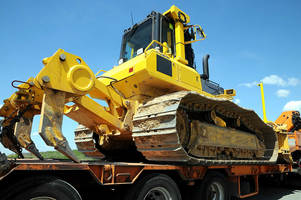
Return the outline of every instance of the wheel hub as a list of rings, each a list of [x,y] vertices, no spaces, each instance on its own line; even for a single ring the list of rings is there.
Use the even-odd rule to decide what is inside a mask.
[[[166,189],[162,187],[156,187],[154,188],[153,188],[147,193],[143,199],[146,200],[172,200],[172,198],[170,194],[167,189]]]
[[[44,196],[40,196],[42,197],[36,197],[29,199],[32,200],[57,200],[55,198]]]
[[[210,200],[224,200],[225,198],[224,194],[224,190],[223,186],[219,183],[217,182],[213,182],[209,187],[209,189],[207,199]]]

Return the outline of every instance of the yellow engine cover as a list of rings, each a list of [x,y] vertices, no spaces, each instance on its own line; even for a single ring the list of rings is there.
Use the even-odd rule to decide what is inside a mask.
[[[116,67],[100,76],[99,80],[109,86],[110,83],[123,94],[124,97],[128,99],[139,100],[143,100],[178,91],[194,91],[207,96],[212,97],[214,96],[203,91],[201,82],[200,75],[196,70],[181,63],[172,58],[165,55],[153,49],[152,49],[147,52],[136,57]],[[232,99],[230,95],[223,94],[218,96],[223,98]],[[103,78],[101,77],[111,77],[119,81],[112,82],[112,80]]]

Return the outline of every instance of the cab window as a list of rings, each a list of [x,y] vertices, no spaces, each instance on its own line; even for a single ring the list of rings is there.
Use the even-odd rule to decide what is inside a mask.
[[[175,51],[174,50],[174,24],[171,22],[167,21],[167,19],[163,17],[162,16],[161,27],[161,43],[162,43],[166,42],[169,48],[171,48],[171,51],[173,55]]]

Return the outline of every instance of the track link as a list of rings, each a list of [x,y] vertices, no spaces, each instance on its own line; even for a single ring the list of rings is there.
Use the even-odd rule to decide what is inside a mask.
[[[81,125],[79,125],[79,126],[75,131],[75,136],[74,140],[77,146],[77,149],[85,155],[85,156],[100,159],[102,159],[106,156],[100,152],[99,149],[97,149],[93,136],[93,131]]]

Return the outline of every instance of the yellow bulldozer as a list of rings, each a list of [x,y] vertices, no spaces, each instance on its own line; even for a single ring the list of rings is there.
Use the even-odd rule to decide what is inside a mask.
[[[11,84],[18,89],[12,96],[5,100],[0,110],[0,116],[4,117],[1,126],[1,141],[4,146],[22,157],[22,147],[31,152],[39,158],[43,159],[30,137],[32,123],[34,115],[40,115],[39,133],[45,142],[74,161],[80,162],[70,148],[68,143],[62,132],[62,121],[64,114],[81,125],[75,130],[75,142],[79,150],[88,156],[103,159],[117,159],[126,161],[133,160],[146,160],[150,162],[180,162],[190,164],[216,165],[221,164],[254,164],[275,163],[278,156],[278,147],[277,136],[272,127],[263,122],[254,111],[245,109],[232,102],[235,93],[235,89],[224,89],[218,84],[210,80],[208,63],[209,55],[203,55],[203,74],[197,73],[192,43],[204,40],[206,35],[200,25],[191,25],[189,16],[177,7],[173,6],[164,13],[153,12],[144,20],[127,29],[123,34],[119,64],[108,71],[101,70],[94,74],[83,59],[60,49],[51,56],[43,59],[44,66],[36,76],[24,82],[15,81]]]

